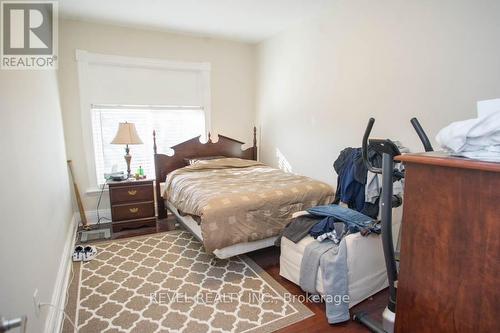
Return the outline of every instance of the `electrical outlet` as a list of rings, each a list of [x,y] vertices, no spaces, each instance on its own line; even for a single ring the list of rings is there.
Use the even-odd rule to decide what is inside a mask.
[[[35,289],[33,296],[33,300],[35,311],[36,316],[38,316],[40,312],[40,301],[39,296],[38,289]]]

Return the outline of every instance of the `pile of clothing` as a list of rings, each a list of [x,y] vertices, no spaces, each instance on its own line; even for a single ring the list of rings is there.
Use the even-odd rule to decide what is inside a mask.
[[[332,203],[331,205],[319,206],[314,207],[307,210],[308,215],[303,215],[295,218],[288,224],[280,235],[289,239],[295,243],[297,243],[305,237],[309,235],[316,239],[319,243],[329,238],[336,246],[348,234],[360,232],[365,236],[371,233],[380,234],[380,223],[370,217],[346,207],[340,206]],[[276,244],[279,245],[279,237]]]
[[[301,263],[299,285],[306,292],[316,295],[316,282],[317,272],[321,267],[323,284],[326,295],[335,295],[348,296],[348,277],[346,236],[358,232],[365,236],[371,234],[381,234],[380,225],[377,219],[379,212],[379,201],[382,183],[380,175],[369,172],[363,162],[361,148],[346,148],[340,154],[334,165],[338,178],[336,195],[334,204],[314,207],[307,210],[307,214],[292,219],[282,232],[281,236],[289,239],[296,244],[307,236],[311,236],[317,240],[308,244],[304,251]],[[335,303],[325,298],[327,321],[332,324],[349,320],[349,302],[344,301]],[[382,161],[382,156],[369,147],[368,152],[368,158],[375,167],[381,167]],[[403,185],[400,180],[394,182],[394,193],[399,195],[399,200],[393,200],[393,206],[400,205]],[[402,152],[409,151],[398,143]],[[280,244],[281,237],[278,237],[276,245]]]
[[[500,104],[498,111],[482,112],[478,112],[478,118],[455,122],[440,130],[436,137],[436,141],[440,144],[442,148],[454,155],[491,162],[500,162]]]
[[[345,203],[348,207],[373,218],[377,218],[379,211],[379,200],[381,192],[381,175],[370,172],[366,167],[363,161],[361,148],[351,148],[349,147],[341,151],[339,156],[333,165],[335,170],[338,175],[337,184],[337,189],[334,204]],[[369,145],[367,157],[371,164],[379,169],[382,165],[382,156]],[[402,180],[394,181],[393,194],[400,197],[403,190]],[[409,152],[409,148],[404,147],[399,141],[394,142],[402,153]],[[403,164],[396,164],[399,171],[403,172]]]
[[[317,294],[316,281],[318,272],[321,267],[322,279],[325,295],[330,296],[324,298],[326,306],[326,314],[328,322],[332,324],[343,322],[349,320],[349,303],[344,296],[349,300],[348,288],[347,248],[345,238],[348,234],[360,232],[364,235],[375,233],[380,234],[380,224],[370,217],[351,209],[334,204],[319,206],[308,209],[307,214],[294,218],[282,232],[282,236],[287,238],[296,243],[308,235],[317,239],[305,247],[301,263],[299,281],[300,286],[306,293]],[[334,302],[333,299],[342,295],[342,302]]]

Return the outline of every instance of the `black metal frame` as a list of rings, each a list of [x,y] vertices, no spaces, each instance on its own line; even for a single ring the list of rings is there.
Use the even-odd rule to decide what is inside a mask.
[[[362,148],[362,155],[365,166],[373,173],[382,174],[381,213],[381,234],[389,287],[389,296],[387,308],[394,313],[396,312],[396,301],[397,291],[396,282],[398,278],[398,274],[393,241],[392,228],[393,179],[397,178],[401,179],[405,175],[394,169],[394,157],[401,154],[395,143],[388,139],[368,139],[376,119],[370,118],[363,137]],[[380,323],[372,319],[364,312],[359,312],[354,315],[353,319],[363,324],[373,332],[380,333],[384,333],[385,331]],[[415,117],[410,120],[426,151],[433,151],[432,145],[420,124]],[[376,168],[368,161],[368,144],[376,151],[382,153],[382,168]]]

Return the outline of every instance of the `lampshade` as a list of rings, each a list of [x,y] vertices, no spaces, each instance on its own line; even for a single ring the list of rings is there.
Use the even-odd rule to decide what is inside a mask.
[[[112,140],[111,144],[125,144],[129,145],[138,144],[143,144],[142,140],[139,137],[134,124],[125,122],[126,123],[119,123],[119,127],[114,139]]]

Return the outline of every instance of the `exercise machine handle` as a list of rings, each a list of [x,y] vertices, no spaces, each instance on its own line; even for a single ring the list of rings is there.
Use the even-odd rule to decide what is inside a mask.
[[[370,118],[367,125],[363,138],[362,145],[362,156],[364,164],[368,170],[374,173],[381,174],[382,174],[382,170],[383,169],[374,167],[369,161],[368,156],[368,142],[370,135],[372,129],[374,124],[375,120],[374,118]]]
[[[425,132],[419,122],[417,118],[413,117],[410,121],[418,135],[423,145],[426,152],[430,152],[434,150]]]

